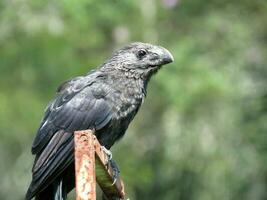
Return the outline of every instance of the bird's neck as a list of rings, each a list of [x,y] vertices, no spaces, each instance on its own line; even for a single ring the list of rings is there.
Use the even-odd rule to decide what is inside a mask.
[[[146,77],[136,71],[132,70],[120,69],[109,69],[105,68],[103,72],[106,73],[111,81],[115,88],[123,93],[129,93],[129,95],[141,96],[145,97],[146,95],[147,88],[147,84],[150,78],[151,77]]]
[[[126,72],[119,73],[117,72],[114,76],[117,80],[116,89],[120,90],[123,93],[128,96],[133,97],[137,99],[143,99],[146,95],[146,87],[147,85],[144,79],[143,79],[137,75],[136,75],[129,73],[124,73]]]

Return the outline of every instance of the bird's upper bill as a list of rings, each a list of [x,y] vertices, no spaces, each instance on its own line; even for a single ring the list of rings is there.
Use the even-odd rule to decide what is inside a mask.
[[[153,53],[155,57],[158,62],[159,65],[163,65],[168,64],[174,61],[173,55],[166,49],[164,47],[158,46],[154,46],[156,47],[151,49],[151,50]]]
[[[146,43],[136,42],[128,45],[116,51],[107,63],[112,63],[112,66],[118,69],[120,69],[134,72],[140,74],[146,74],[148,75],[156,71],[163,65],[165,65],[174,61],[174,59],[171,53],[166,49],[160,46],[150,44]]]

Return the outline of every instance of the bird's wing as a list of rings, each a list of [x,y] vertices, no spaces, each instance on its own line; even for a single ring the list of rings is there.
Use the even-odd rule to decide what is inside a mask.
[[[44,117],[39,128],[36,136],[33,143],[32,148],[32,154],[38,154],[50,140],[56,131],[63,129],[63,130],[71,132],[78,130],[89,128],[93,128],[98,129],[111,119],[111,107],[107,103],[105,98],[99,98],[95,93],[96,88],[100,88],[102,93],[101,97],[104,97],[108,91],[108,87],[100,83],[96,82],[97,76],[89,77],[79,77],[67,82],[63,83],[59,88],[57,97],[50,103],[45,112]]]
[[[108,92],[108,86],[103,86],[103,84],[97,84],[97,82],[92,81],[82,86],[78,83],[73,83],[64,87],[64,89],[60,91],[57,97],[50,105],[47,109],[45,115],[33,144],[32,151],[33,153],[37,154],[35,162],[32,170],[33,174],[33,179],[29,190],[31,195],[42,188],[43,188],[68,166],[73,160],[73,131],[78,130],[93,128],[97,130],[102,128],[109,123],[113,115],[112,108],[104,97]]]
[[[43,190],[51,184],[66,168],[70,165],[73,160],[73,133],[67,132],[63,130],[58,130],[53,136],[47,145],[41,153],[36,156],[33,168],[32,169],[32,180],[27,192],[26,197],[27,200],[32,199],[35,195]]]

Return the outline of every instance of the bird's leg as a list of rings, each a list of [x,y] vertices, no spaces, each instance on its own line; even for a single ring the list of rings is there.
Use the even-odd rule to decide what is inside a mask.
[[[112,152],[104,147],[103,145],[102,147],[103,151],[108,155],[108,162],[105,164],[108,165],[110,164],[111,167],[113,172],[112,175],[113,181],[112,185],[114,185],[116,183],[117,179],[119,176],[120,171],[117,164],[116,163],[112,158]]]
[[[108,158],[109,162],[112,158],[112,152],[109,150],[104,147],[106,146],[102,146],[103,151],[107,154],[109,159]]]

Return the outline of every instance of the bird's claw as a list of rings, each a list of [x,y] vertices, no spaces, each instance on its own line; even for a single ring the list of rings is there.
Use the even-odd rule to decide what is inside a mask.
[[[110,160],[109,162],[112,169],[112,176],[113,180],[112,185],[114,185],[118,179],[120,171],[117,165],[114,160]]]
[[[116,183],[117,179],[118,178],[113,178],[113,181],[111,185],[112,186]]]
[[[108,167],[109,163],[112,169],[112,176],[113,180],[112,184],[113,186],[116,182],[119,176],[120,171],[117,165],[113,159],[112,158],[112,152],[104,147],[105,146],[102,146],[102,150],[107,154],[108,158],[108,160],[106,164]]]

